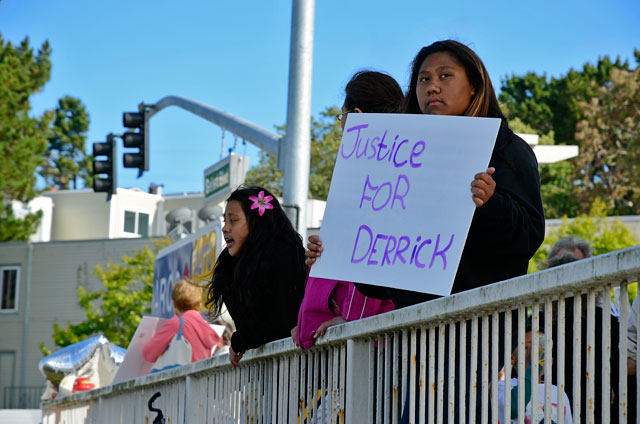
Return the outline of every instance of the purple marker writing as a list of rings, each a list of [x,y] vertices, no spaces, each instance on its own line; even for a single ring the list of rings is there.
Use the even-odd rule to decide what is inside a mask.
[[[409,178],[405,175],[399,174],[393,186],[391,182],[387,181],[379,185],[373,185],[371,178],[368,174],[365,181],[360,203],[360,208],[362,208],[365,201],[369,202],[373,211],[377,212],[383,209],[390,203],[390,209],[393,209],[397,201],[401,208],[405,211],[406,207],[404,199],[410,191],[410,183]]]
[[[426,142],[423,140],[412,142],[408,139],[395,135],[393,142],[385,141],[387,139],[388,129],[381,134],[364,134],[369,127],[367,123],[355,126],[346,128],[343,138],[343,143],[340,148],[340,153],[343,158],[348,160],[352,158],[392,163],[394,167],[399,168],[403,167],[407,165],[413,168],[420,168],[422,164],[419,159],[426,149]],[[355,134],[355,138],[350,133]]]
[[[361,224],[357,231],[351,258],[353,264],[363,263],[368,266],[378,266],[382,267],[399,264],[416,267],[422,269],[431,269],[435,266],[439,269],[436,259],[440,259],[442,270],[447,270],[447,254],[453,245],[454,233],[448,239],[440,234],[435,235],[435,241],[431,238],[426,238],[421,236],[413,237],[406,235],[400,236],[376,233],[366,224]]]

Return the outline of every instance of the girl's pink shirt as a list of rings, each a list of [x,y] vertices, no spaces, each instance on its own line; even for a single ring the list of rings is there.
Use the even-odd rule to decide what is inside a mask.
[[[297,332],[296,336],[300,346],[304,349],[310,348],[314,342],[313,334],[322,323],[339,315],[345,320],[350,321],[361,319],[393,310],[395,306],[391,300],[381,300],[362,295],[355,287],[353,283],[344,281],[318,278],[308,276],[303,300],[299,310]]]
[[[191,344],[192,350],[192,362],[210,357],[212,349],[219,341],[219,337],[211,327],[202,317],[198,311],[190,310],[182,314],[183,322],[183,334],[187,341]],[[160,329],[148,343],[144,347],[142,351],[143,357],[146,361],[155,363],[158,358],[167,348],[172,338],[178,333],[180,326],[178,316],[174,316],[164,323]]]

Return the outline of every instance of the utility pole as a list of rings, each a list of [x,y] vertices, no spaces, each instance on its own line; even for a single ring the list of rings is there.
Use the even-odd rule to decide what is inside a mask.
[[[292,11],[291,37],[286,134],[284,141],[284,147],[281,151],[279,165],[284,172],[283,204],[288,205],[294,205],[299,208],[297,217],[291,216],[296,210],[288,209],[289,218],[295,225],[296,219],[299,224],[297,229],[306,245],[306,231],[307,227],[306,210],[308,195],[310,159],[310,139],[311,93],[313,49],[314,13],[314,0],[293,0]]]

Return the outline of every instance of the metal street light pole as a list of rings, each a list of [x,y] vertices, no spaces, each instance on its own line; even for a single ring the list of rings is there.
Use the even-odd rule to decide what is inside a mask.
[[[299,207],[297,219],[299,223],[298,231],[306,243],[307,222],[306,215],[309,180],[310,154],[311,87],[312,77],[313,43],[314,17],[314,0],[293,0],[292,10],[291,41],[290,54],[287,119],[286,135],[284,141],[284,148],[281,152],[280,165],[284,172],[284,182],[283,203],[289,205],[295,205]],[[290,218],[295,224],[295,220],[290,214]],[[288,213],[294,212],[290,208]]]

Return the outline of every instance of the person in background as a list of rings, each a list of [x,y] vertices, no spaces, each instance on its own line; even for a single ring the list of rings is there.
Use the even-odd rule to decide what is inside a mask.
[[[223,333],[215,347],[212,356],[217,356],[229,353],[230,344],[231,336],[234,330],[229,322],[219,319],[212,324],[217,325],[224,326]]]
[[[640,319],[640,296],[636,296],[629,311],[628,322],[628,343],[627,347],[628,365],[628,372],[632,375],[637,375],[637,366],[636,361],[638,333],[638,323]]]
[[[160,355],[165,352],[173,338],[180,329],[179,316],[183,321],[183,335],[192,347],[192,362],[210,357],[212,349],[219,341],[219,337],[211,327],[202,317],[199,311],[202,304],[203,289],[191,280],[183,279],[174,284],[172,291],[172,299],[175,311],[175,315],[164,323],[160,329],[144,347],[142,351],[143,357],[146,361],[155,363]]]
[[[227,200],[222,231],[226,246],[217,259],[208,291],[206,305],[213,309],[216,318],[220,315],[224,302],[237,329],[231,337],[229,357],[232,367],[237,367],[245,351],[275,340],[289,337],[291,329],[296,325],[298,312],[304,292],[304,283],[307,271],[302,240],[291,224],[277,199],[262,187],[241,187],[231,193]]]
[[[550,268],[572,262],[578,260],[592,257],[592,250],[589,244],[583,240],[575,236],[567,236],[554,243],[547,257],[547,267]]]
[[[338,119],[343,130],[349,113],[400,113],[404,100],[404,96],[399,85],[390,75],[380,72],[368,70],[363,70],[355,73],[345,87],[345,98]]]
[[[638,406],[637,399],[637,380],[638,376],[637,369],[637,356],[638,329],[640,321],[640,296],[636,295],[629,312],[628,318],[627,345],[627,364],[628,374],[627,385],[628,391],[627,402],[628,406],[627,415],[630,423],[636,422],[637,410]]]
[[[395,309],[391,300],[382,300],[365,296],[356,290],[352,282],[308,277],[305,288],[305,293],[298,317],[298,325],[292,329],[291,334],[295,344],[304,349],[311,348],[316,338],[324,335],[328,327],[346,322],[363,318]],[[343,130],[349,113],[399,113],[404,97],[401,88],[395,80],[387,74],[374,71],[364,70],[355,73],[345,87],[345,97],[339,118]]]
[[[574,370],[574,343],[566,342],[564,352],[565,374],[564,379],[565,389],[570,398],[574,398],[573,375],[581,375],[580,384],[581,410],[572,412],[586,420],[588,410],[586,378],[588,321],[587,316],[587,296],[583,294],[581,301],[581,310],[577,312],[581,318],[580,350],[581,364],[581,369]],[[610,373],[611,393],[605,396],[611,399],[610,418],[611,423],[618,423],[618,404],[619,398],[616,394],[618,390],[619,372],[619,343],[620,339],[618,310],[614,303],[609,299],[611,304],[610,361]],[[547,267],[551,268],[592,257],[592,250],[589,244],[575,236],[568,236],[557,241],[552,247],[547,258]],[[603,330],[603,296],[599,293],[596,298],[595,319],[595,332],[596,348],[594,354],[595,370],[603,370],[603,348],[602,344]],[[603,371],[596,371],[594,379],[595,394],[593,404],[597,406],[594,410],[595,422],[602,422],[602,387]],[[574,297],[567,297],[565,304],[565,341],[575,340],[573,320],[574,314]],[[557,324],[554,318],[553,333],[553,339],[557,341]],[[557,382],[557,371],[554,367],[553,382]],[[557,349],[554,345],[552,356],[557,359]],[[557,303],[553,315],[557,317]]]
[[[585,241],[576,236],[571,235],[563,238],[554,243],[547,257],[547,268],[551,268],[557,266],[592,257],[592,247]],[[611,315],[619,319],[620,313],[616,304],[611,299]],[[599,307],[603,307],[603,300],[602,296],[597,296],[597,303]]]
[[[525,422],[530,422],[532,415],[532,387],[538,387],[538,402],[537,415],[539,422],[544,422],[545,384],[543,380],[544,374],[544,360],[553,360],[545,357],[545,352],[551,350],[546,346],[546,338],[543,332],[538,331],[537,335],[538,341],[538,351],[536,355],[532,355],[532,328],[531,317],[527,321],[525,337],[525,370],[524,374],[525,406]],[[510,420],[504,420],[504,401],[505,381],[504,368],[500,373],[500,380],[498,384],[498,418],[500,423],[518,423],[518,391],[523,389],[518,384],[518,378],[511,378],[511,403],[509,407],[510,411]],[[572,424],[571,404],[565,391],[560,394],[557,385],[551,385],[551,408],[552,424]],[[518,346],[513,351],[511,358],[512,371],[518,374]],[[532,385],[532,366],[534,362],[538,369],[539,380],[536,385]],[[558,403],[559,395],[564,397],[564,405],[562,413],[558,410]]]

